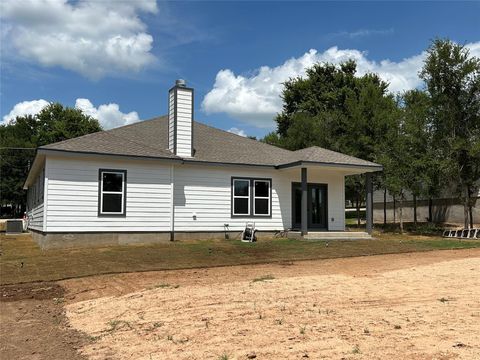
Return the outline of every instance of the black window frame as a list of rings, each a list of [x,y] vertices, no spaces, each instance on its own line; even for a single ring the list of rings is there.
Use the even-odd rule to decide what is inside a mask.
[[[231,218],[272,218],[272,178],[245,177],[237,176],[231,176]],[[235,180],[244,180],[249,181],[249,214],[234,214],[234,184]],[[268,199],[269,203],[268,208],[269,211],[268,214],[255,214],[255,191],[254,187],[255,181],[263,181],[268,182],[269,186],[269,195]]]
[[[126,209],[127,187],[127,170],[117,169],[99,169],[98,186],[98,217],[126,217]],[[102,177],[103,173],[113,173],[122,174],[123,178],[122,186],[123,190],[122,195],[123,195],[122,202],[122,212],[114,212],[116,213],[108,212],[102,212],[102,206],[103,202],[102,199],[103,191],[102,187],[103,181]]]

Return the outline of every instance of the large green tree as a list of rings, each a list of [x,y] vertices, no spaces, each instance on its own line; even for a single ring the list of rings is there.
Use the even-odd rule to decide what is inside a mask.
[[[440,180],[457,186],[458,195],[463,199],[465,228],[474,223],[471,210],[475,203],[479,189],[480,167],[480,59],[470,55],[466,47],[444,39],[436,39],[428,49],[425,63],[420,75],[425,82],[427,91],[431,99],[430,116],[432,120],[432,127],[433,139],[437,156],[445,166],[442,170],[442,176]]]
[[[429,115],[429,111],[431,102],[427,92],[416,89],[402,93],[400,104],[401,110],[401,119],[402,134],[404,145],[405,157],[409,159],[409,171],[404,174],[406,186],[413,196],[414,220],[415,226],[417,223],[417,198],[420,196],[430,198],[433,196],[437,196],[442,185],[437,181],[440,167],[439,159],[435,155],[435,150],[432,140],[431,119]],[[429,221],[432,216],[430,207],[429,216]]]
[[[52,103],[44,108],[37,114],[18,117],[10,123],[0,125],[0,203],[4,205],[9,204],[13,206],[17,214],[24,210],[25,202],[25,193],[22,188],[35,154],[35,147],[99,131],[101,127],[97,120],[83,114],[81,110],[73,108],[65,107],[58,103]]]
[[[263,141],[293,150],[316,145],[372,161],[378,161],[379,150],[382,144],[388,141],[387,134],[398,113],[394,97],[387,92],[388,85],[375,74],[366,74],[358,77],[355,62],[351,60],[339,65],[320,63],[306,69],[306,76],[291,79],[286,82],[282,93],[283,103],[283,111],[276,117],[277,131],[266,136]],[[347,196],[357,204],[363,200],[364,186],[362,176],[347,177]]]

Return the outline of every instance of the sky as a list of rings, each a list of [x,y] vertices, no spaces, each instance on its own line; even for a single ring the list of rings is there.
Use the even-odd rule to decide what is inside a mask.
[[[260,137],[275,129],[275,116],[282,108],[281,92],[283,82],[292,77],[304,75],[305,69],[318,62],[340,63],[351,58],[357,61],[358,75],[374,71],[389,83],[389,91],[395,93],[423,86],[418,76],[427,49],[432,39],[445,37],[468,47],[472,55],[480,57],[480,2],[359,2],[273,2],[218,2],[183,1],[167,2],[151,0],[126,1],[91,0],[1,0],[0,5],[0,123],[8,123],[17,116],[36,113],[50,102],[59,102],[67,106],[76,107],[99,120],[105,130],[166,114],[168,89],[181,77],[195,90],[195,120],[235,133]]]

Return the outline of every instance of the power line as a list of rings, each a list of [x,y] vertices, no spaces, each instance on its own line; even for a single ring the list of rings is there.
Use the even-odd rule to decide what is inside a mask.
[[[34,148],[20,147],[0,147],[0,150],[6,149],[11,150],[35,150],[38,148]]]

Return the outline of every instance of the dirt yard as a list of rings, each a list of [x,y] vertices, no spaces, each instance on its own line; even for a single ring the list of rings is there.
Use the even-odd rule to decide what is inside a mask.
[[[480,249],[465,249],[403,254],[258,265],[106,275],[54,282],[6,286],[2,288],[0,339],[0,358],[7,359],[302,359],[479,359],[480,349]]]
[[[81,353],[91,359],[244,359],[248,358],[271,359],[329,358],[334,359],[381,359],[390,358],[417,359],[475,359],[480,353],[480,254],[478,250],[448,251],[289,263],[274,265],[263,265],[106,276],[60,282],[66,289],[66,315],[72,328],[86,333],[94,340],[81,348]]]

